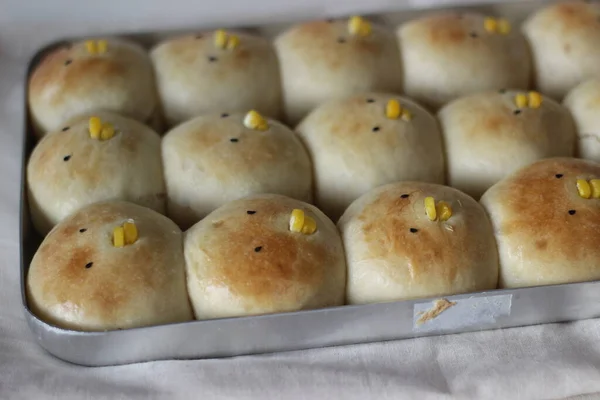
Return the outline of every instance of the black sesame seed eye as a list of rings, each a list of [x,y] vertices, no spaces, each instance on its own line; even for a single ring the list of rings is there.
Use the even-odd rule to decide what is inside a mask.
[[[81,233],[83,233],[87,231],[87,229],[86,228],[82,228],[78,231]]]
[[[200,39],[204,36],[201,34],[199,34],[195,36],[195,39]]]
[[[72,63],[72,60],[71,59],[67,59],[64,63],[65,67],[66,66]]]
[[[571,215],[575,215],[576,214],[576,210],[570,210],[567,212]]]
[[[521,110],[519,109],[517,109],[512,112],[514,113],[512,114],[517,115],[521,113]]]
[[[477,38],[478,36],[478,34],[474,32],[471,32],[470,35],[472,38]]]
[[[401,198],[408,198],[409,196],[409,194],[403,194],[402,193]]]
[[[262,246],[259,246],[255,248],[254,251],[256,252],[260,252],[262,250]]]
[[[367,103],[373,103],[376,101],[373,99],[367,99],[367,101],[366,99]]]
[[[327,21],[325,22],[332,23],[334,22],[334,19],[330,18],[325,20]]]
[[[378,126],[376,126],[371,129],[373,130],[371,131],[376,132],[380,130],[380,127]]]
[[[217,58],[213,56],[210,56],[208,59],[209,62],[216,62],[217,60]]]
[[[346,41],[346,39],[344,38],[338,38],[338,43],[345,43]]]
[[[65,161],[65,162],[70,160],[71,156],[72,155],[68,155],[63,157],[63,161]]]
[[[256,211],[252,210],[248,210],[247,213],[248,215],[252,215],[256,213]]]
[[[236,143],[240,140],[237,138],[232,138],[231,137],[230,142],[235,143]]]
[[[563,174],[556,174],[555,177],[559,179],[563,177]]]
[[[92,267],[93,266],[93,262],[88,262],[85,266],[86,269],[88,269]]]
[[[507,90],[505,89],[500,89],[498,92],[501,94],[503,94],[507,92]]]
[[[414,228],[410,228],[410,232],[413,233],[419,232],[418,231],[418,229]]]
[[[223,113],[222,115],[221,113],[221,118],[225,118],[229,117],[229,114],[227,113]]]
[[[69,130],[70,128],[71,127],[67,126],[63,128],[62,129],[63,133],[64,132]]]

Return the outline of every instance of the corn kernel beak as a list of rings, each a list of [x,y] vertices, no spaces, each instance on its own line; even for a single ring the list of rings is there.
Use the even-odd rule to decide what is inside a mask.
[[[497,28],[499,33],[505,35],[509,34],[511,31],[511,24],[505,19],[500,19],[498,22],[498,28]]]
[[[542,105],[543,99],[540,93],[534,91],[530,92],[529,91],[528,103],[530,108],[536,109],[540,107]]]
[[[303,225],[302,232],[303,234],[308,235],[313,234],[316,230],[317,227],[316,222],[314,219],[308,216],[305,216],[304,227]]]
[[[387,102],[386,109],[386,117],[389,119],[398,119],[402,114],[402,108],[400,104],[397,100],[393,99],[391,99]]]
[[[226,47],[228,50],[232,50],[238,47],[240,41],[238,36],[236,35],[231,35],[228,40],[227,43]]]
[[[524,108],[528,106],[528,97],[524,94],[517,94],[515,97],[515,105],[519,108]]]
[[[101,130],[100,135],[100,139],[104,141],[104,140],[108,140],[112,138],[115,134],[115,130],[112,124],[108,123],[104,123]]]
[[[592,198],[596,199],[600,199],[600,179],[592,179],[588,182],[590,182],[590,184],[592,192]]]
[[[348,30],[350,34],[355,36],[364,37],[368,36],[371,32],[371,24],[359,16],[354,16],[349,19],[348,24]]]
[[[99,117],[91,117],[89,120],[89,125],[88,123],[90,137],[93,139],[99,139],[102,128],[102,123]]]
[[[125,243],[126,245],[130,245],[134,243],[138,240],[138,230],[136,224],[132,221],[128,221],[123,224],[124,236]]]
[[[220,29],[215,32],[214,37],[214,43],[217,48],[219,48],[223,49],[226,47],[228,40],[228,36],[225,30]]]
[[[92,40],[87,40],[86,42],[85,40],[85,45],[86,49],[89,54],[96,54],[98,50],[96,41]]]
[[[436,212],[439,217],[440,222],[441,221],[447,221],[452,215],[452,209],[450,205],[446,202],[444,201],[440,201],[436,206]]]
[[[412,120],[412,113],[408,110],[404,109],[402,110],[401,119],[407,122],[408,122]]]
[[[426,197],[424,201],[425,210],[426,214],[430,221],[435,221],[437,218],[437,213],[435,203],[435,201],[433,197]]]
[[[98,54],[103,54],[107,52],[108,48],[108,44],[106,40],[99,40],[97,43],[97,50]]]
[[[489,33],[496,33],[498,30],[498,23],[496,19],[494,18],[489,17],[484,19],[484,29]]]
[[[250,129],[262,131],[266,131],[269,127],[267,120],[255,110],[250,110],[246,115],[243,122],[245,127]]]
[[[290,231],[295,232],[302,232],[302,229],[304,225],[305,219],[305,215],[303,210],[298,209],[294,209],[291,214],[289,226]]]
[[[120,248],[125,246],[125,234],[124,227],[122,226],[118,226],[113,229],[113,246],[116,247]]]
[[[592,189],[590,185],[587,181],[582,179],[578,179],[576,184],[579,196],[583,198],[588,199],[591,197],[592,193]]]

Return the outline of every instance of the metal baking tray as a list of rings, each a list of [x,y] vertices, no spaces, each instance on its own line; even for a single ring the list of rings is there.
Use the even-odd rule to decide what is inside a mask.
[[[65,361],[86,366],[105,366],[165,359],[185,359],[222,357],[303,349],[494,329],[593,318],[600,316],[600,282],[592,282],[483,292],[445,297],[453,305],[438,315],[434,312],[438,299],[424,299],[367,305],[349,306],[298,312],[190,322],[125,330],[87,333],[57,328],[38,319],[28,308],[25,293],[25,279],[30,262],[41,240],[32,227],[26,202],[25,177],[26,162],[34,143],[29,117],[23,123],[23,142],[20,240],[21,244],[21,282],[22,302],[28,323],[38,343],[51,354]],[[520,1],[464,7],[451,7],[455,9],[482,11],[487,14],[507,17],[517,25],[543,1]],[[369,16],[376,21],[392,26],[430,11],[413,9]],[[271,37],[294,21],[292,16],[286,23],[247,28]],[[127,36],[147,46],[175,32],[132,35]],[[34,55],[29,65],[29,73],[45,52],[63,41],[56,41]],[[344,12],[312,15],[313,19],[344,16]],[[211,29],[215,26],[204,26],[195,28]]]

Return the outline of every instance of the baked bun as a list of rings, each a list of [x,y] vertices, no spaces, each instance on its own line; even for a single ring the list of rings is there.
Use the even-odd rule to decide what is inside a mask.
[[[281,106],[281,88],[278,61],[272,45],[266,39],[248,34],[219,30],[201,35],[188,35],[168,40],[159,44],[151,53],[156,73],[158,88],[167,122],[172,126],[199,115],[221,112],[242,112],[252,108],[272,118],[280,118]]]
[[[349,20],[317,21],[296,25],[276,38],[275,45],[280,61],[283,85],[284,107],[288,123],[295,125],[311,110],[325,101],[367,91],[378,91],[401,92],[401,79],[400,62],[396,40],[393,33],[385,28],[368,22],[359,17],[354,17]]]
[[[437,184],[414,182],[401,182],[379,187],[356,200],[343,215],[338,224],[345,247],[348,270],[347,299],[349,304],[359,304],[458,294],[496,288],[498,275],[498,257],[491,225],[483,209],[474,199],[455,189]]]
[[[500,286],[508,288],[600,280],[600,228],[600,163],[570,158],[554,158],[539,161],[516,172],[492,187],[482,197],[481,202],[490,216],[494,228],[500,256]]]
[[[213,212],[186,232],[184,246],[189,294],[196,318],[203,319],[252,315],[303,310],[342,305],[344,300],[346,269],[342,242],[334,224],[317,208],[306,203],[279,195],[266,194],[254,196],[228,203]]]
[[[458,97],[475,92],[505,88],[528,89],[530,84],[531,66],[530,57],[525,39],[516,29],[510,29],[510,24],[506,20],[492,18],[476,13],[461,14],[448,12],[428,15],[408,22],[400,26],[397,31],[403,64],[404,88],[406,95],[433,109],[437,109],[446,103]]]
[[[441,136],[436,119],[421,106],[405,98],[388,94],[367,93],[327,102],[311,112],[296,129],[311,155],[314,168],[316,205],[336,221],[353,200],[377,186],[403,180],[427,181],[437,183],[444,183],[444,162]]]
[[[495,183],[516,170],[540,159],[559,156],[573,156],[576,138],[575,129],[572,119],[567,109],[554,101],[535,92],[505,91],[490,91],[466,96],[450,102],[440,110],[438,117],[444,137],[449,185],[477,198]]]
[[[212,211],[226,202],[242,198],[252,194],[267,193],[280,194],[312,203],[312,173],[310,159],[301,142],[289,128],[274,120],[269,120],[254,111],[244,114],[214,114],[201,116],[178,126],[166,134],[162,143],[162,152],[168,200],[168,215],[184,229],[192,225]]]
[[[533,59],[536,87],[543,93],[560,101],[566,93],[579,83],[589,78],[600,77],[600,49],[597,45],[600,41],[600,25],[597,18],[600,13],[600,3],[581,1],[568,1],[550,5],[538,11],[528,18],[523,25],[523,31],[529,42]]]
[[[29,106],[34,126],[39,136],[62,127],[67,120],[85,113],[101,110],[112,111],[145,122],[155,119],[154,113],[157,109],[157,98],[151,61],[145,51],[138,45],[128,41],[112,38],[105,40],[92,40],[74,43],[54,50],[38,65],[30,77],[29,86]]]
[[[67,122],[57,130],[46,135],[35,147],[29,159],[27,169],[28,201],[34,226],[39,233],[46,234],[51,228],[68,215],[83,207],[96,202],[108,200],[126,200],[164,213],[166,196],[160,154],[160,137],[156,132],[137,121],[106,112],[96,112],[93,117],[85,116],[79,117]]]
[[[29,308],[40,318],[46,322],[62,328],[83,331],[97,331],[123,329],[187,321],[193,319],[185,285],[185,265],[182,249],[182,234],[178,227],[167,218],[147,208],[124,202],[102,202],[83,208],[58,224],[44,240],[32,260],[27,276],[26,288]]]
[[[600,162],[600,79],[593,79],[584,82],[572,89],[566,96],[563,105],[571,112],[577,129],[577,156],[583,158],[595,161]]]

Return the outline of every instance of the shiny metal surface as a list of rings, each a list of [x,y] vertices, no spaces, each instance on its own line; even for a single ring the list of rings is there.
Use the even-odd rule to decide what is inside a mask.
[[[89,366],[114,365],[164,359],[210,358],[294,350],[311,348],[483,330],[592,318],[600,316],[600,282],[594,282],[508,290],[497,290],[480,293],[446,297],[453,305],[438,316],[421,323],[426,311],[431,310],[436,299],[427,299],[360,306],[349,306],[302,312],[193,322],[118,331],[87,333],[58,329],[39,320],[27,307],[25,288],[27,270],[32,257],[41,240],[31,226],[26,203],[24,172],[27,158],[33,144],[29,123],[24,120],[23,162],[21,216],[21,283],[23,307],[29,326],[39,344],[54,356],[72,363]],[[540,1],[532,1],[468,7],[521,21]],[[412,10],[407,12],[388,13],[376,18],[391,25],[413,17],[423,11]],[[134,35],[140,42],[148,45],[159,39],[161,34]],[[270,37],[283,27],[272,25],[255,29]],[[42,55],[40,50],[25,69],[34,66]]]

